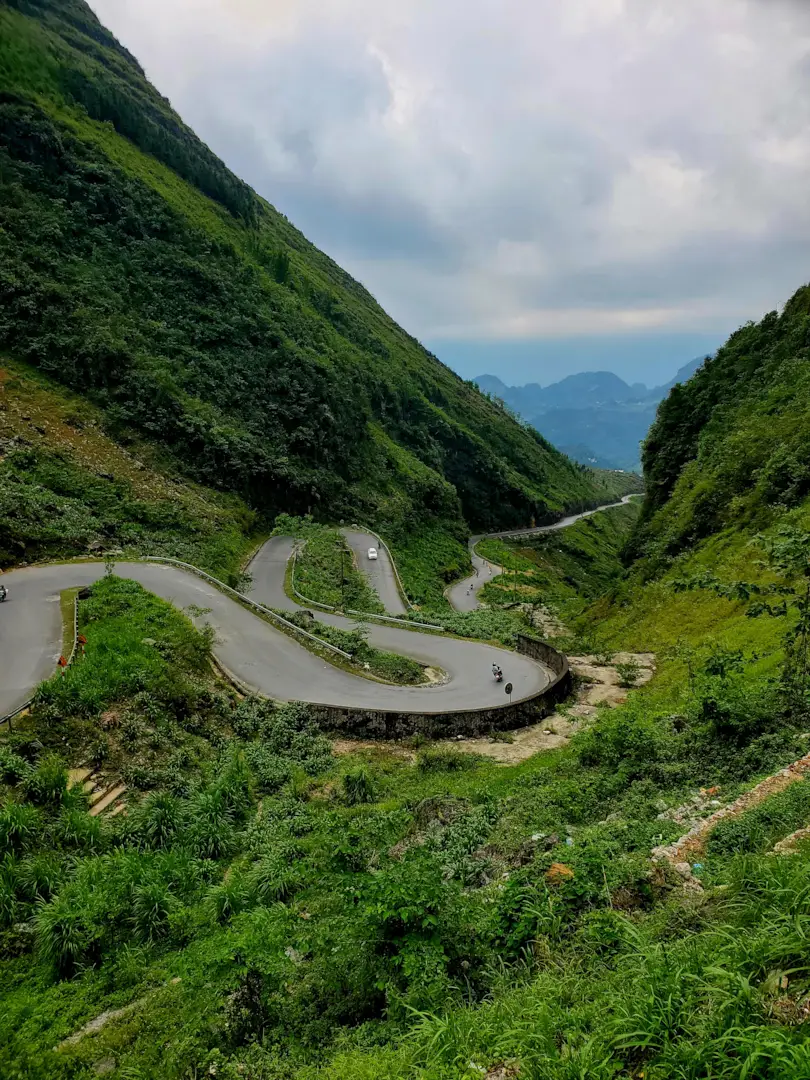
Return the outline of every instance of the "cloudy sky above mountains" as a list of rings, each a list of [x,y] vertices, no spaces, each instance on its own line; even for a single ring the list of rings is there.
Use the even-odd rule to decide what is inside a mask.
[[[573,371],[606,367],[631,380],[662,383],[684,362],[719,343],[736,326],[782,303],[810,274],[810,4],[801,0],[416,0],[89,0],[96,13],[140,60],[152,80],[204,140],[235,170],[372,291],[395,318],[467,377],[489,370],[509,382],[549,382]]]

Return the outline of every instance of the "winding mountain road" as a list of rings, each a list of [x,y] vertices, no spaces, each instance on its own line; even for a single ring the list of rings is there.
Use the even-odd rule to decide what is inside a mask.
[[[331,706],[424,714],[439,714],[505,705],[503,690],[491,677],[491,664],[498,663],[513,686],[513,702],[533,697],[547,686],[552,676],[544,666],[520,654],[478,642],[369,621],[369,641],[378,648],[407,656],[446,673],[444,682],[422,687],[389,686],[354,675],[325,661],[207,581],[182,568],[158,563],[122,562],[116,571],[180,608],[204,609],[203,613],[190,615],[199,627],[209,622],[217,632],[214,653],[219,662],[242,682],[263,695],[280,700],[297,700]],[[21,706],[41,681],[53,675],[62,647],[60,592],[71,587],[91,585],[104,574],[103,562],[79,562],[21,568],[2,575],[10,596],[0,607],[0,717]],[[288,610],[298,607],[284,593],[284,575],[294,544],[292,537],[276,537],[264,544],[251,563],[252,598],[267,607]],[[357,530],[343,530],[359,564],[389,612],[400,614],[405,611],[388,554],[373,535]],[[461,611],[478,607],[477,591],[501,569],[474,554],[474,546],[483,536],[470,540],[477,575],[458,583],[447,592],[451,603]],[[543,527],[487,535],[507,537],[528,535],[561,529],[606,507],[601,507]],[[346,629],[356,628],[356,622],[338,615],[317,612],[317,620]],[[367,549],[378,547],[378,561],[368,561]],[[630,495],[611,506],[629,502]]]
[[[484,539],[501,539],[527,537],[560,530],[569,527],[578,521],[608,509],[629,503],[635,496],[632,494],[623,496],[620,501],[604,505],[588,511],[565,517],[550,525],[524,529],[483,534],[470,538],[469,545],[474,570],[474,574],[456,583],[447,590],[445,595],[452,606],[457,610],[463,612],[476,610],[480,604],[478,596],[481,589],[496,576],[503,572],[502,568],[478,555],[475,550],[477,544]]]
[[[422,714],[443,714],[506,704],[503,688],[491,678],[491,665],[497,661],[514,686],[513,702],[532,697],[547,687],[551,677],[546,667],[522,655],[479,642],[463,640],[391,626],[370,624],[369,638],[375,646],[405,655],[446,672],[446,682],[420,687],[391,686],[359,677],[327,662],[206,581],[181,568],[154,563],[121,562],[116,570],[181,609],[193,606],[206,612],[191,616],[199,627],[209,622],[216,630],[215,657],[239,680],[263,695],[280,700],[298,700],[325,705]],[[2,575],[10,596],[0,607],[0,717],[11,712],[27,700],[38,683],[53,674],[62,648],[59,594],[64,589],[92,584],[104,574],[103,562],[46,565],[15,570]],[[251,565],[254,599],[267,606],[289,609],[294,606],[283,591],[284,572],[294,543],[291,537],[275,537],[262,547]],[[317,613],[320,620],[350,629],[357,623],[339,616]]]

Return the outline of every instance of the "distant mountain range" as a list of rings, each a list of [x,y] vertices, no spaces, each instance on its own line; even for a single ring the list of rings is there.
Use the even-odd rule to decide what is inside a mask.
[[[495,376],[484,374],[474,380],[482,391],[501,400],[559,449],[578,462],[596,467],[640,471],[640,445],[655,417],[658,404],[675,384],[687,381],[703,363],[705,357],[701,356],[684,365],[669,383],[653,388],[637,383],[630,385],[613,373],[604,371],[578,373],[545,387],[533,383],[518,387],[508,386]]]

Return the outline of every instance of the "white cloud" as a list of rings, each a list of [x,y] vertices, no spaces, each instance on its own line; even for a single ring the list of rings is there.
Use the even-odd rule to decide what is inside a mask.
[[[772,307],[810,276],[810,203],[806,196],[810,150],[810,5],[786,0],[422,0],[90,0],[97,13],[139,58],[160,90],[224,159],[366,285],[409,330],[423,337],[524,337],[623,332],[633,328],[722,329]]]

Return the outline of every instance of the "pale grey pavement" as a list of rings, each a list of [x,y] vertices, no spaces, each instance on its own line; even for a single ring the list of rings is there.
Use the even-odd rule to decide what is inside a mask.
[[[394,687],[370,681],[334,667],[199,577],[179,568],[157,564],[121,562],[115,573],[133,579],[182,610],[192,605],[207,611],[192,618],[197,625],[211,624],[216,632],[214,652],[218,660],[243,682],[260,693],[279,700],[296,700],[338,706],[434,714],[506,704],[503,687],[494,683],[490,668],[496,661],[514,686],[513,701],[531,697],[546,686],[551,678],[544,667],[526,657],[490,645],[369,623],[372,643],[445,670],[448,681],[429,687]],[[0,607],[0,716],[23,704],[39,682],[53,674],[62,648],[59,591],[93,583],[104,574],[104,563],[70,563],[18,569],[2,575],[10,596]],[[284,568],[292,548],[291,538],[275,538],[263,546],[250,567],[254,578],[252,597],[270,607],[293,608],[283,591]],[[351,627],[357,624],[336,616],[317,614],[322,621]]]
[[[403,615],[408,612],[398,590],[396,575],[387,551],[373,534],[343,528],[343,534],[354,556],[357,568],[363,573],[383,604],[385,611],[394,615]],[[378,555],[377,560],[369,560],[367,554],[370,547],[377,549]]]
[[[470,553],[473,566],[476,572],[471,576],[456,583],[446,590],[445,594],[449,602],[454,609],[461,612],[475,611],[479,606],[479,592],[485,585],[502,572],[502,567],[478,555],[475,550],[475,544],[484,537],[478,536],[470,539]]]
[[[550,525],[524,529],[478,535],[471,538],[469,544],[474,574],[456,583],[447,590],[445,595],[452,606],[457,610],[463,612],[476,610],[479,606],[479,591],[490,581],[502,572],[502,568],[478,555],[474,549],[481,540],[495,538],[506,539],[528,537],[567,528],[578,521],[610,508],[623,505],[631,501],[634,495],[625,495],[620,501],[604,505],[588,511],[565,517]]]
[[[506,682],[511,681],[514,687],[513,700],[529,697],[543,689],[551,678],[546,668],[512,651],[477,642],[460,640],[438,634],[426,633],[370,619],[363,624],[367,627],[369,642],[377,648],[409,657],[447,673],[449,681],[442,685],[415,688],[395,687],[378,687],[354,676],[346,676],[369,687],[371,702],[378,703],[378,690],[390,690],[398,705],[376,704],[380,708],[394,708],[406,711],[439,712],[465,708],[489,707],[505,703],[503,686],[494,683],[491,673],[493,661],[503,668]],[[250,596],[263,605],[280,610],[294,610],[306,607],[289,599],[284,590],[284,573],[294,545],[292,537],[275,537],[263,545],[249,566],[253,582]],[[357,629],[358,621],[341,616],[310,609],[318,621],[347,630]],[[463,700],[465,705],[443,704],[437,708],[430,704],[437,698]],[[416,695],[412,703],[404,704],[404,694]],[[325,703],[324,698],[303,698]]]

